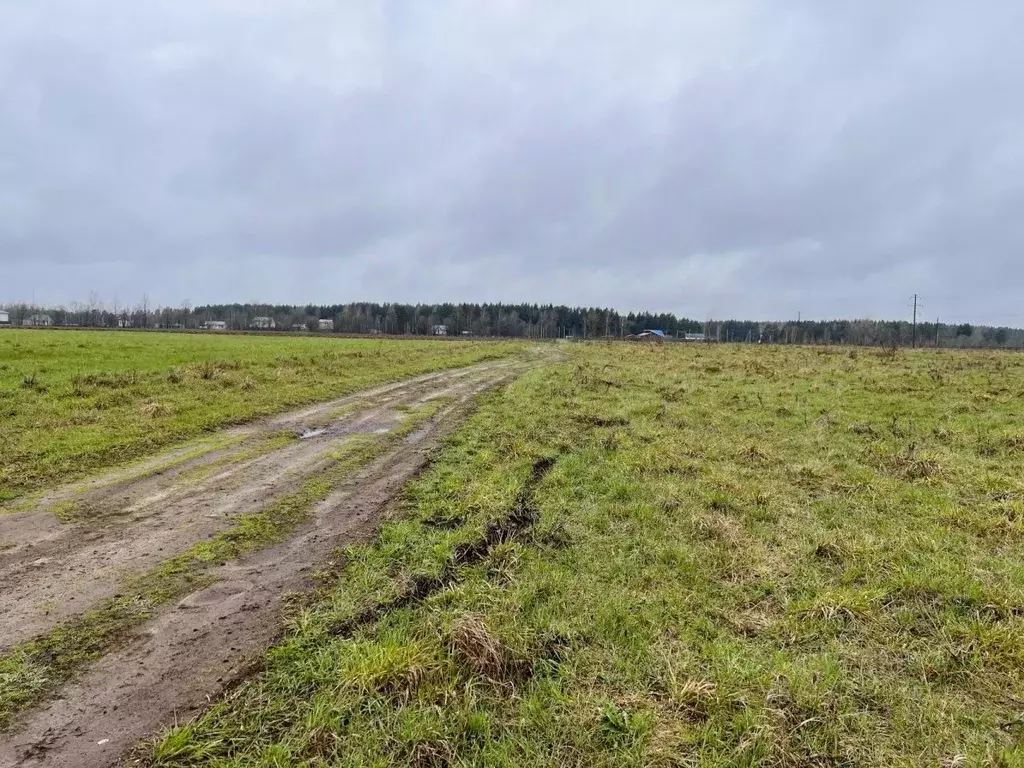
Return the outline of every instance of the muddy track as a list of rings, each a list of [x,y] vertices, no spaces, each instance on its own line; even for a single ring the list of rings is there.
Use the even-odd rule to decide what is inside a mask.
[[[40,510],[0,519],[0,618],[6,646],[37,635],[115,594],[126,576],[143,571],[228,526],[237,515],[256,510],[284,494],[325,465],[325,455],[353,434],[385,432],[400,423],[402,411],[435,398],[448,398],[444,407],[426,424],[358,472],[313,509],[312,521],[287,541],[213,569],[215,583],[168,607],[138,630],[127,644],[98,661],[76,682],[65,687],[58,700],[23,717],[10,733],[0,736],[0,766],[110,766],[129,748],[173,719],[188,718],[248,667],[277,636],[283,595],[308,587],[310,571],[339,545],[374,532],[382,509],[423,465],[427,451],[460,422],[479,393],[521,374],[524,364],[504,361],[423,377],[309,408],[247,428],[239,443],[186,459],[168,470],[159,459],[150,463],[150,471],[110,475],[83,488],[63,489],[47,496]],[[259,453],[260,439],[281,429],[314,434]],[[72,525],[55,521],[52,507],[75,497],[84,517]],[[195,475],[213,463],[213,472]]]
[[[163,469],[173,458],[158,457],[150,462],[148,470],[114,474],[51,492],[33,512],[0,516],[0,626],[6,627],[0,638],[0,651],[40,634],[117,594],[126,577],[152,569],[154,565],[227,528],[237,516],[253,512],[296,489],[304,480],[330,463],[326,455],[353,434],[383,434],[400,423],[401,409],[411,408],[438,397],[456,397],[507,371],[509,363],[490,364],[422,377],[280,416],[231,435],[242,438],[227,448],[215,448]],[[264,451],[270,437],[284,433],[309,434],[315,435]],[[76,507],[77,523],[63,523],[52,511],[69,502]]]

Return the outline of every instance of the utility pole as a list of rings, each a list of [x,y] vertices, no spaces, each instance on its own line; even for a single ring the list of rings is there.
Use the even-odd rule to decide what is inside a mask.
[[[918,294],[914,294],[913,299],[913,315],[912,338],[912,347],[916,348],[917,332],[917,321],[918,299]]]
[[[937,317],[936,322],[936,326],[935,345],[938,349],[940,345],[940,318]]]

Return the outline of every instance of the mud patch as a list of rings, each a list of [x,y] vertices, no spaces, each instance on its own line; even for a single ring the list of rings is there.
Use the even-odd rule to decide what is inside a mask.
[[[178,608],[184,610],[196,608],[202,608],[224,602],[239,595],[254,590],[255,584],[251,581],[222,581],[214,584],[198,592],[191,594],[178,603]]]

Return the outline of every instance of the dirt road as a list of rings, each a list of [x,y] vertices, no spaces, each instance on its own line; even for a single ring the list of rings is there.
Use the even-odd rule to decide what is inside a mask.
[[[284,542],[214,569],[215,583],[166,608],[136,632],[129,641],[99,660],[49,704],[22,716],[8,733],[0,735],[0,766],[115,766],[129,748],[170,721],[188,718],[246,669],[278,635],[283,594],[308,587],[310,571],[340,545],[374,532],[382,509],[423,465],[427,451],[463,419],[476,395],[521,374],[525,363],[504,361],[430,375],[382,387],[224,433],[197,449],[167,453],[129,471],[115,472],[86,484],[54,490],[31,512],[0,517],[0,651],[44,633],[117,594],[126,578],[152,569],[171,556],[229,527],[233,520],[287,494],[328,465],[330,455],[355,434],[384,435],[399,426],[409,409],[442,397],[443,406],[429,421],[358,471],[313,509],[312,521]],[[71,509],[75,522],[62,522],[53,512]],[[284,432],[302,436],[283,440]]]

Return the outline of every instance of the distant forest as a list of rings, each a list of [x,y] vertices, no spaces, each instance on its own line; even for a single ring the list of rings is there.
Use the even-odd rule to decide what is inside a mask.
[[[81,327],[185,329],[214,328],[233,331],[297,331],[349,334],[430,335],[533,338],[618,338],[651,329],[663,330],[670,338],[702,332],[709,341],[744,343],[840,344],[911,346],[916,333],[909,321],[852,320],[767,322],[742,320],[699,320],[668,314],[636,313],[620,314],[615,309],[526,304],[391,304],[361,303],[322,305],[225,304],[171,307],[151,306],[146,298],[133,306],[103,303],[94,296],[88,302],[62,307],[44,307],[21,304],[7,305],[10,324]],[[991,347],[1024,348],[1024,330],[1004,327],[940,324],[924,322],[917,324],[916,344],[922,346]]]

